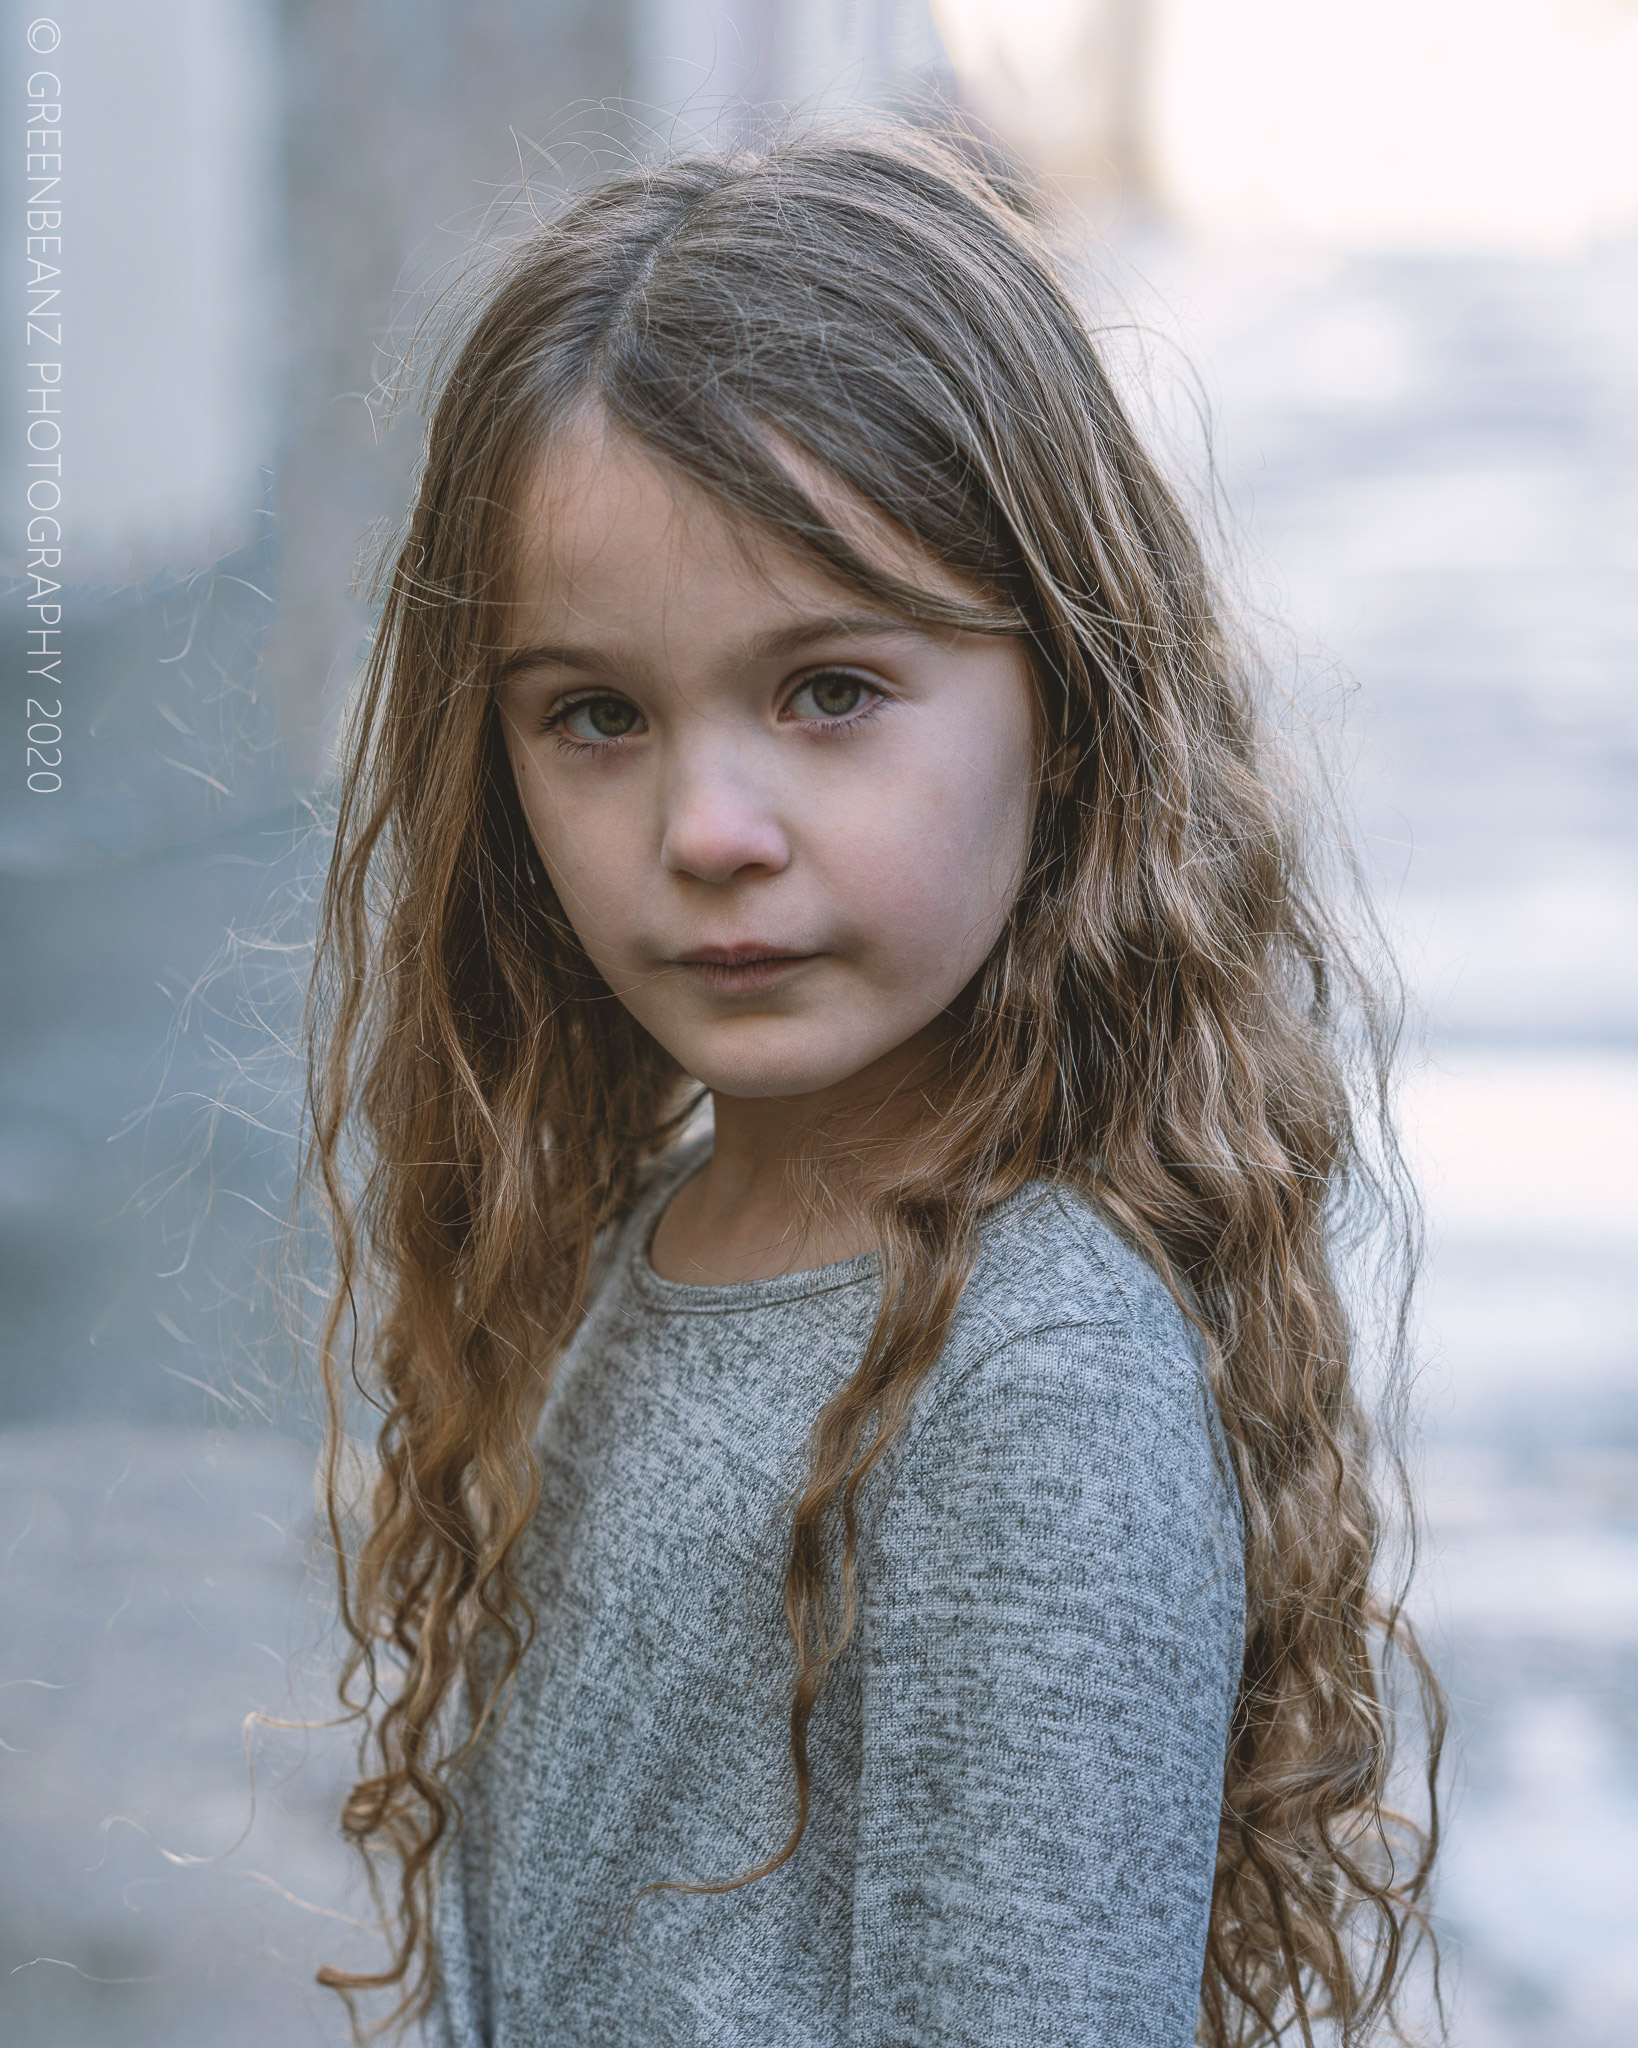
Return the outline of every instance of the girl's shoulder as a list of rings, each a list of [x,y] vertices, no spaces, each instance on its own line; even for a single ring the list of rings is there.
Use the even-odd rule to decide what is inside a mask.
[[[1122,1236],[1095,1198],[1063,1182],[1033,1182],[999,1204],[981,1219],[979,1253],[963,1299],[964,1337],[977,1344],[1061,1332],[1120,1336],[1130,1347],[1152,1350],[1192,1379],[1200,1373],[1201,1353],[1198,1335],[1158,1273]]]
[[[1043,1465],[1058,1462],[1086,1478],[1102,1467],[1125,1488],[1133,1472],[1155,1460],[1166,1469],[1165,1491],[1221,1502],[1229,1461],[1199,1335],[1153,1267],[1126,1242],[1095,1200],[1063,1184],[1036,1182],[995,1207],[981,1222],[980,1250],[943,1354],[917,1401],[906,1454],[942,1465],[956,1444],[983,1443],[987,1462],[1000,1467],[1012,1460],[1019,1485]]]
[[[922,1387],[884,1485],[877,1558],[890,1570],[996,1570],[1016,1590],[1030,1578],[1050,1608],[1054,1586],[1076,1584],[1090,1570],[1104,1592],[1126,1579],[1183,1610],[1204,1586],[1218,1604],[1226,1658],[1237,1642],[1243,1514],[1199,1336],[1154,1269],[1127,1243],[1095,1201],[1062,1184],[1032,1184],[985,1215],[978,1255],[944,1351]]]

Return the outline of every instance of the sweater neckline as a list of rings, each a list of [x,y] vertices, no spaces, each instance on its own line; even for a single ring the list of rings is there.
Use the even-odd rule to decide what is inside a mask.
[[[651,1305],[666,1312],[714,1314],[741,1312],[855,1286],[875,1277],[880,1263],[874,1250],[820,1266],[736,1282],[699,1284],[672,1280],[657,1273],[648,1254],[652,1236],[671,1197],[708,1162],[713,1147],[709,1134],[704,1134],[667,1159],[633,1212],[626,1262],[627,1277],[634,1291]]]
[[[697,1284],[666,1279],[655,1270],[649,1256],[650,1241],[664,1208],[683,1183],[703,1168],[711,1155],[712,1139],[708,1132],[686,1142],[664,1160],[631,1215],[624,1262],[627,1284],[645,1302],[661,1312],[711,1314],[744,1312],[858,1286],[879,1276],[879,1256],[874,1250],[825,1265],[740,1282]],[[1051,1185],[1033,1182],[1015,1190],[985,1212],[984,1221],[993,1222],[1052,1193]]]

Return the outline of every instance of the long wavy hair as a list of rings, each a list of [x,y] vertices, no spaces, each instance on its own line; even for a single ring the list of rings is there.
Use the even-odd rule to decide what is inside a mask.
[[[943,1348],[988,1205],[1043,1176],[1084,1190],[1155,1267],[1202,1338],[1245,1513],[1247,1632],[1227,1752],[1198,2034],[1212,2048],[1245,2048],[1286,2035],[1405,2039],[1402,1995],[1434,1846],[1441,1699],[1383,1571],[1386,1485],[1401,1471],[1359,1388],[1402,1353],[1415,1217],[1387,1110],[1397,1010],[1364,972],[1334,912],[1299,784],[1282,768],[1258,677],[1189,519],[1133,431],[1024,177],[950,138],[891,128],[805,136],[621,171],[571,199],[516,247],[437,367],[423,467],[346,737],[309,1009],[308,1183],[325,1203],[338,1271],[320,1347],[330,1396],[329,1501],[349,1650],[342,1695],[366,1721],[365,1749],[343,1821],[383,1889],[392,1954],[380,1972],[321,1972],[337,1990],[395,1997],[387,2025],[426,2009],[435,1981],[432,1888],[459,1817],[459,1769],[493,1729],[534,1627],[512,1567],[539,1493],[529,1439],[555,1366],[583,1314],[594,1243],[677,1139],[691,1084],[596,975],[530,849],[495,709],[507,576],[525,484],[569,410],[587,402],[743,523],[907,616],[1025,637],[1047,736],[1026,878],[995,948],[966,994],[934,1132],[897,1163],[874,1203],[880,1310],[852,1379],[815,1417],[784,1559],[796,1824],[746,1884],[794,1853],[809,1816],[807,1726],[853,1622],[856,1502]],[[864,556],[792,476],[790,447],[984,593],[969,606],[936,601]],[[380,1414],[363,1533],[348,1523],[344,1420],[350,1374]],[[1417,1820],[1389,1810],[1394,1725],[1418,1705],[1428,1803]],[[1368,1342],[1351,1273],[1370,1243],[1387,1252],[1389,1311]]]

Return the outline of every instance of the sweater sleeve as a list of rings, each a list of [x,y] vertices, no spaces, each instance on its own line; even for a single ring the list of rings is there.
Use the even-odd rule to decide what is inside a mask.
[[[866,1555],[861,1612],[863,1750],[849,2010],[852,2048],[1004,2048],[1185,2048],[1194,2041],[1230,1713],[1243,1649],[1243,1578],[1237,1505],[1218,1456],[1211,1400],[1180,1330],[1151,1317],[1109,1327],[1078,1325],[1011,1339],[940,1389],[898,1464]]]

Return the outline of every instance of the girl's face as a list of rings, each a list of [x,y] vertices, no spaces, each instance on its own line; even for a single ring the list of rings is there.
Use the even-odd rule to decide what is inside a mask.
[[[790,1097],[838,1087],[880,1065],[884,1079],[939,1045],[951,1004],[990,952],[1023,880],[1039,756],[1034,688],[1020,640],[912,625],[882,612],[782,546],[745,536],[708,498],[589,412],[540,468],[528,498],[499,706],[521,802],[542,860],[583,948],[616,995],[690,1075],[727,1097]],[[829,516],[879,563],[933,593],[970,600],[977,592],[825,478],[791,461]]]

